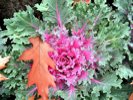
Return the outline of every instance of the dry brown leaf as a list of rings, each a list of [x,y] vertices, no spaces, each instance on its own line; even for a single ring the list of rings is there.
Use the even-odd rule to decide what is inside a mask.
[[[10,57],[11,56],[4,57],[3,59],[0,55],[0,70],[4,69],[6,67],[5,64],[9,61]],[[3,81],[9,79],[4,76],[4,75],[0,74],[0,81]]]
[[[3,59],[0,55],[0,70],[5,68],[6,67],[5,64],[9,61],[10,57],[11,56],[4,57]]]
[[[129,84],[133,85],[133,81]]]
[[[75,3],[80,2],[80,0],[73,0]]]
[[[3,81],[9,79],[4,76],[4,75],[0,74],[0,81]]]

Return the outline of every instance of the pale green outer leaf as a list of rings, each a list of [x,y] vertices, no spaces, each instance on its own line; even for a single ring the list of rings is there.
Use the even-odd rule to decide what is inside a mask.
[[[0,30],[0,53],[3,48],[4,50],[4,46],[5,42],[2,38],[1,36],[2,32]]]
[[[113,73],[108,73],[106,74],[105,74],[101,80],[102,83],[97,85],[93,88],[92,95],[94,92],[95,96],[97,94],[98,97],[99,95],[99,91],[102,91],[103,93],[107,93],[107,94],[111,92],[111,88],[113,87],[117,88],[121,88],[121,86],[122,80],[118,79],[118,77]]]
[[[50,25],[53,24],[53,25],[56,24],[57,26],[56,13],[56,7],[57,5],[60,15],[61,19],[63,23],[64,24],[68,23],[72,21],[74,17],[72,16],[74,16],[72,12],[72,8],[71,5],[73,1],[71,0],[44,0],[44,2],[43,0],[41,4],[40,4],[35,5],[36,9],[37,7],[37,11],[38,9],[41,13],[42,11],[43,17],[44,22],[45,22]]]
[[[31,36],[35,36],[41,26],[42,22],[37,19],[34,15],[34,13],[33,9],[29,6],[27,6],[27,10],[25,11],[20,11],[16,13],[15,13],[13,18],[7,19],[4,20],[4,24],[5,24],[7,29],[8,30],[4,31],[3,30],[2,37],[6,37],[5,39],[9,38],[13,44],[9,45],[13,47],[12,52],[16,51],[21,52],[22,52],[22,51],[24,47],[24,45],[25,45],[29,44],[28,40]]]
[[[64,98],[64,100],[69,100],[67,99],[68,97],[68,93],[65,91],[58,90],[55,95],[60,96],[62,98]]]
[[[128,66],[120,65],[118,69],[117,71],[116,69],[116,75],[119,75],[121,79],[124,78],[126,79],[131,78],[133,77],[133,72]]]
[[[37,4],[34,6],[38,9],[36,10],[43,12],[48,10],[48,7],[45,6],[47,6],[46,3],[43,3],[39,4],[41,5]]]

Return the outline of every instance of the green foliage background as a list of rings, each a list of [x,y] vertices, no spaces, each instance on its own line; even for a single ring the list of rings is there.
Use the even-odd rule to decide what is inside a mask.
[[[132,18],[133,14],[132,0],[123,0],[123,2],[120,0],[115,0],[114,6],[118,8],[114,10],[106,4],[106,0],[94,0],[94,3],[91,3],[88,5],[82,2],[72,6],[73,0],[45,0],[40,4],[35,4],[35,8],[42,13],[42,21],[34,16],[34,11],[31,7],[27,6],[27,11],[20,11],[14,14],[14,17],[9,19],[5,19],[4,22],[6,26],[7,30],[3,31],[0,31],[0,53],[4,56],[11,55],[12,57],[5,70],[0,71],[4,74],[10,79],[0,83],[0,89],[1,89],[0,93],[2,100],[6,100],[8,96],[15,95],[17,100],[26,100],[28,97],[27,93],[29,92],[29,89],[26,89],[27,78],[26,76],[29,70],[29,64],[25,64],[17,60],[22,51],[30,46],[27,38],[38,35],[43,36],[44,31],[50,31],[57,25],[56,20],[56,5],[57,3],[60,12],[63,23],[69,31],[73,27],[79,26],[80,27],[85,23],[87,23],[87,29],[86,34],[93,36],[95,44],[95,48],[96,52],[100,59],[98,63],[98,69],[96,72],[90,71],[89,72],[92,76],[87,77],[89,78],[93,76],[102,82],[102,84],[95,84],[88,81],[79,85],[77,91],[76,89],[76,94],[72,95],[71,100],[127,100],[129,94],[133,91],[130,85],[133,75],[133,54],[128,50],[128,45],[133,45],[130,42],[130,36],[131,30],[130,25],[133,24]],[[68,91],[57,91],[54,97],[61,97],[65,99],[63,100],[68,100]],[[5,44],[8,41],[10,41],[10,45]],[[50,91],[50,97],[53,97],[52,93]]]

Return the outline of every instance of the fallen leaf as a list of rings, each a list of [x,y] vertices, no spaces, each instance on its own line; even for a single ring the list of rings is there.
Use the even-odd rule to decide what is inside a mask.
[[[0,81],[3,81],[9,79],[4,76],[4,75],[0,74]]]
[[[133,81],[129,84],[133,85]]]
[[[129,100],[133,100],[133,93],[132,93],[129,98]]]
[[[54,80],[53,76],[49,73],[48,68],[48,66],[53,67],[51,68],[55,69],[55,64],[53,60],[49,57],[48,53],[49,51],[53,51],[53,50],[47,43],[42,41],[39,37],[29,38],[30,43],[32,43],[33,47],[29,49],[25,50],[19,58],[19,60],[23,60],[25,61],[29,60],[33,60],[33,62],[30,72],[28,74],[28,86],[30,86],[34,84],[36,84],[39,96],[40,94],[42,98],[40,99],[44,100],[48,100],[48,87],[50,86],[54,87],[56,86]]]
[[[72,0],[76,3],[80,2],[80,0]]]
[[[90,0],[73,0],[74,2],[74,4],[81,2],[81,1],[86,3],[87,4],[91,3],[90,2]]]
[[[10,57],[11,56],[4,57],[3,59],[0,55],[0,70],[5,68],[6,67],[5,64],[9,61]]]
[[[0,70],[4,69],[6,67],[5,64],[9,61],[10,57],[11,56],[4,57],[3,59],[0,55]],[[0,81],[3,81],[9,79],[4,76],[4,75],[0,74]]]
[[[133,93],[132,93],[129,98],[129,100],[133,100]],[[133,81],[129,84],[133,85]]]
[[[30,97],[29,96],[28,100],[34,100],[35,99],[34,95]]]
[[[90,2],[90,0],[85,0],[86,4],[89,4]]]

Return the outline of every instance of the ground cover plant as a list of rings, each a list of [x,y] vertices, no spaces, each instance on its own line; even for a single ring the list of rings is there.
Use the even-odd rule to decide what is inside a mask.
[[[114,0],[113,5],[115,9],[108,5],[106,0],[96,0],[92,1],[88,0],[45,0],[40,3],[35,5],[34,7],[26,6],[27,10],[14,13],[13,18],[3,20],[7,30],[1,30],[0,33],[0,79],[0,100],[6,100],[10,98],[8,97],[14,96],[16,100],[53,100],[51,99],[58,100],[127,100],[133,91],[131,83],[133,78],[133,57],[132,50],[133,46],[132,41],[132,27],[133,23],[132,19],[133,15],[132,0],[123,0],[123,2],[120,0]],[[40,13],[39,17],[34,14],[36,10]]]

